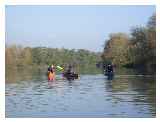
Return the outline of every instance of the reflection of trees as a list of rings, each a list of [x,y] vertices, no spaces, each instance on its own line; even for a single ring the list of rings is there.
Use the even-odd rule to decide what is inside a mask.
[[[28,80],[32,80],[36,79],[37,80],[42,78],[42,74],[41,76],[42,73],[44,77],[44,71],[40,71],[36,68],[28,68],[26,67],[22,69],[18,68],[13,66],[13,67],[6,70],[6,74],[5,78],[7,83],[12,83],[22,81]]]
[[[112,99],[112,103],[113,101],[114,105],[119,103],[119,102],[123,100],[123,98],[121,94],[126,91],[128,91],[129,87],[129,85],[127,81],[125,80],[127,79],[114,79],[111,81],[106,81],[106,89],[107,95],[109,90],[110,96]]]
[[[129,86],[129,81],[127,80],[130,80],[123,75],[130,74],[135,74],[135,71],[133,70],[128,69],[124,68],[117,68],[116,70],[115,77],[112,81],[108,82],[107,80],[106,83],[106,90],[108,90],[108,87],[111,88],[111,89],[113,93],[116,92],[122,92],[128,90]]]
[[[156,103],[156,85],[155,78],[144,77],[128,76],[123,76],[119,77],[117,76],[116,78],[111,81],[106,80],[106,84],[105,84],[107,95],[107,97],[109,93],[111,98],[112,98],[113,104],[114,106],[120,103],[121,102],[126,102],[126,106],[127,104],[127,103],[131,102],[137,107],[139,107],[139,110],[144,110],[144,106],[146,105],[148,106],[147,108],[151,113],[155,113]]]
[[[137,78],[133,79],[131,83],[130,82],[132,91],[138,92],[137,93],[137,95],[134,95],[132,99],[133,99],[133,100],[136,105],[136,106],[141,107],[141,104],[148,105],[149,107],[149,109],[148,110],[155,115],[156,109],[156,85],[155,78]],[[143,109],[142,107],[141,109]]]
[[[17,74],[18,76],[18,72],[16,67],[13,67],[8,70],[6,70],[5,75],[5,79],[7,83],[14,82],[16,82],[18,79]]]
[[[112,91],[113,93],[118,92],[123,92],[128,90],[129,86],[129,84],[127,80],[129,79],[124,79],[122,78],[118,80],[114,79],[112,82]]]

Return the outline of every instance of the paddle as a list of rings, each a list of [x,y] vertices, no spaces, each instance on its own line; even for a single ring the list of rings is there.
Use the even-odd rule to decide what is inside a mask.
[[[59,66],[55,66],[58,68],[56,69],[63,70],[63,68]]]

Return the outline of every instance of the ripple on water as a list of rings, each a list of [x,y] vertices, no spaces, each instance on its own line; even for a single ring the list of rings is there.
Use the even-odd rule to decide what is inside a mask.
[[[112,81],[108,81],[105,76],[101,75],[82,75],[79,80],[72,81],[60,80],[61,81],[47,82],[46,80],[38,81],[24,81],[20,83],[6,84],[6,113],[7,117],[24,117],[28,116],[33,117],[39,117],[43,116],[50,117],[54,117],[58,116],[65,117],[155,117],[155,95],[153,91],[155,87],[155,85],[149,82],[146,86],[147,78],[143,79],[143,78],[138,79],[131,76],[118,76],[114,79]]]

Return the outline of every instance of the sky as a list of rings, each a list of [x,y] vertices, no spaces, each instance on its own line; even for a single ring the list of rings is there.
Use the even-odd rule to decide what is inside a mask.
[[[105,5],[89,6],[85,5],[81,6],[79,5],[75,6],[57,6],[59,5],[47,6],[32,5],[28,6],[26,5],[24,6],[20,5],[15,6],[6,6],[6,44],[16,44],[24,46],[36,47],[38,46],[56,48],[79,49],[85,49],[90,50],[95,52],[99,52],[103,51],[104,44],[110,33],[124,32],[129,34],[131,29],[136,26],[145,26],[150,16],[156,11],[155,6],[151,5],[143,5],[132,6],[134,5],[120,6]]]

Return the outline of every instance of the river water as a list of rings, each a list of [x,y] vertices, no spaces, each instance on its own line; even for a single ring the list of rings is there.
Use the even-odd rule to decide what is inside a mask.
[[[100,74],[92,75],[87,74],[85,75],[80,75],[80,79],[72,81],[62,80],[61,75],[57,75],[57,80],[52,82],[48,82],[45,75],[40,75],[33,78],[28,77],[24,80],[20,80],[16,82],[7,82],[6,85],[6,117],[148,117],[156,117],[156,84],[155,79],[152,75],[122,74],[116,74],[113,80],[108,80],[105,75]]]

